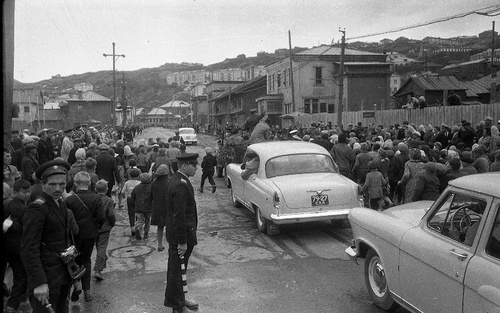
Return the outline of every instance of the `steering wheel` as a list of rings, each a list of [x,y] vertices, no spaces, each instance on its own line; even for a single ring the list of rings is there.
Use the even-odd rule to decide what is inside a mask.
[[[478,219],[477,223],[478,221],[479,223],[482,217],[482,216],[476,213],[468,213],[470,214],[465,213],[465,215],[460,219],[459,224],[459,230],[460,232],[467,231],[470,227],[472,225],[472,221],[471,216],[476,216]],[[462,227],[462,226],[464,222],[466,226]]]
[[[476,216],[480,218],[481,220],[482,216],[474,212],[472,213],[467,213],[467,209],[471,210],[472,212],[472,209],[470,209],[469,205],[464,205],[460,207],[453,213],[453,214],[450,219],[450,229],[453,230],[457,230],[457,228],[460,233],[463,233],[471,226],[472,222],[471,216]],[[459,215],[457,213],[461,211],[463,211],[463,216],[458,220]],[[455,227],[455,225],[458,225],[458,227]]]

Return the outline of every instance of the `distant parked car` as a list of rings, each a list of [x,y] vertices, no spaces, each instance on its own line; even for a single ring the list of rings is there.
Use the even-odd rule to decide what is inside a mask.
[[[352,209],[349,214],[349,219],[353,233],[353,246],[347,248],[346,253],[357,262],[357,258],[364,258],[365,281],[371,298],[376,305],[385,310],[392,310],[400,305],[412,312],[500,312],[500,174],[486,173],[466,176],[453,180],[436,201],[421,201],[397,206],[381,212],[363,208]]]
[[[189,144],[193,145],[197,145],[197,136],[195,130],[192,128],[179,128],[179,134],[182,138],[187,146]]]
[[[236,206],[244,206],[255,213],[256,224],[259,230],[270,235],[279,234],[279,225],[286,224],[328,220],[337,225],[341,225],[347,217],[349,210],[353,207],[362,205],[362,197],[359,185],[338,173],[338,168],[328,151],[315,143],[292,141],[273,141],[250,145],[246,151],[243,164],[232,163],[226,166],[227,184],[231,189],[232,202]]]

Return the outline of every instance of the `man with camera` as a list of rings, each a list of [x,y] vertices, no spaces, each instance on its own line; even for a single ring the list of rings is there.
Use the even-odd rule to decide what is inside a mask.
[[[70,166],[66,161],[58,159],[44,163],[35,172],[36,177],[42,181],[42,195],[29,205],[25,212],[23,219],[23,234],[21,242],[21,258],[26,270],[28,281],[28,292],[33,313],[47,312],[46,307],[50,305],[57,312],[68,312],[69,307],[68,298],[72,282],[67,266],[60,257],[60,253],[72,245],[70,226],[70,217],[68,211],[62,201],[62,197],[66,184],[66,176]]]

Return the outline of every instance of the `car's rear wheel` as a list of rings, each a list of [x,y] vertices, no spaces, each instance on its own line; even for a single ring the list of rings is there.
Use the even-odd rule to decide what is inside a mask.
[[[238,208],[242,206],[240,202],[238,201],[234,195],[234,190],[230,184],[231,183],[227,184],[230,186],[231,190],[231,195],[232,203],[234,207]]]
[[[383,264],[378,254],[371,248],[367,253],[365,260],[365,280],[369,294],[375,305],[386,311],[393,311],[400,306],[395,302],[391,296],[387,281]]]
[[[269,235],[275,235],[279,234],[279,226],[277,225],[273,222],[268,220],[264,217],[262,215],[260,208],[256,207],[255,210],[256,223],[257,227],[262,233],[266,233]]]

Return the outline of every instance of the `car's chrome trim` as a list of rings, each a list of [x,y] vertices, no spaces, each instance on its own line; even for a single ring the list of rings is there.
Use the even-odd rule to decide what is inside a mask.
[[[356,251],[354,246],[350,246],[345,249],[345,252],[351,260],[355,262],[358,266],[359,264],[357,260],[358,256],[358,255]]]
[[[332,217],[346,216],[346,218],[349,213],[350,209],[338,209],[340,210],[318,211],[301,213],[281,214],[271,214],[271,220],[277,223],[300,222],[326,220]]]
[[[423,311],[422,311],[407,301],[391,290],[390,291],[390,292],[394,300],[398,303],[404,308],[409,311],[417,313],[423,313]]]

